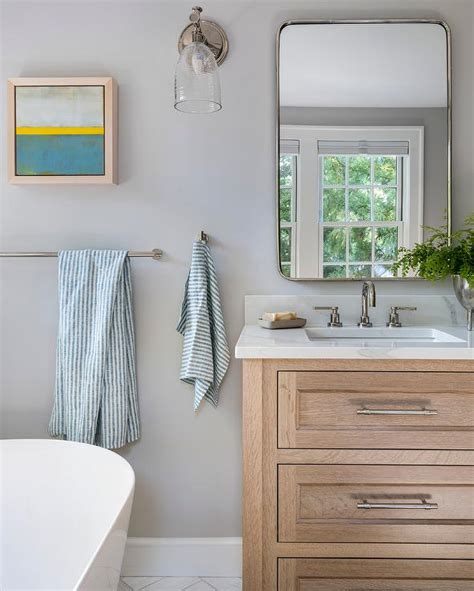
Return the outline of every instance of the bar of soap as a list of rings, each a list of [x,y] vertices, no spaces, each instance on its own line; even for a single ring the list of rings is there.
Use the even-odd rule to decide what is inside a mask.
[[[267,312],[263,314],[262,319],[266,321],[292,320],[297,319],[297,313],[289,311],[285,311],[283,312]]]

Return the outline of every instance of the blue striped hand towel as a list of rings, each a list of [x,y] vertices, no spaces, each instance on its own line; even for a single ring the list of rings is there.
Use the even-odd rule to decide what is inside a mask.
[[[126,251],[85,250],[81,251],[63,251],[59,253],[59,325],[56,362],[56,387],[54,405],[49,427],[49,434],[54,437],[97,445],[111,449],[120,447],[139,438],[140,434],[135,366],[135,349],[132,310],[132,291],[129,259]]]
[[[219,399],[219,388],[226,373],[230,362],[230,355],[224,323],[216,274],[209,247],[200,241],[196,241],[193,246],[191,266],[186,283],[180,319],[176,330],[184,336],[182,362],[180,379],[185,382],[194,385],[195,394],[194,401],[194,409],[197,410],[203,398],[216,407]]]

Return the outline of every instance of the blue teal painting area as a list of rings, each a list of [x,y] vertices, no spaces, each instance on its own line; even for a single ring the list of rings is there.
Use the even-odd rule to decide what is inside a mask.
[[[105,166],[104,159],[104,135],[80,134],[56,135],[32,135],[16,135],[16,174],[22,176],[55,175],[104,175]]]

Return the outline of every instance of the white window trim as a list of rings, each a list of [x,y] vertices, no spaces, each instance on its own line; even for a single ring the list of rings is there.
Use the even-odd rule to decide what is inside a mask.
[[[279,190],[291,188],[292,193],[291,202],[291,222],[280,220],[280,229],[287,228],[291,229],[291,251],[290,255],[291,259],[289,264],[290,268],[290,277],[296,276],[296,269],[295,262],[297,257],[296,254],[297,251],[296,246],[297,226],[296,219],[297,211],[296,211],[298,179],[297,177],[299,169],[298,156],[299,158],[299,145],[298,150],[294,151],[280,150],[280,156],[285,155],[292,156],[293,160],[292,165],[292,186],[280,185]],[[288,265],[288,261],[284,261],[283,264]],[[280,240],[280,236],[278,236],[278,240]],[[280,265],[282,264],[280,259]]]
[[[424,163],[424,126],[321,126],[299,125],[281,125],[280,132],[280,140],[300,140],[300,151],[297,172],[297,199],[295,259],[295,278],[315,278],[321,276],[319,226],[320,213],[319,208],[319,185],[321,174],[319,167],[318,140],[360,141],[365,140],[375,140],[409,141],[409,174],[404,176],[404,205],[408,213],[404,220],[400,246],[411,248],[423,239]]]

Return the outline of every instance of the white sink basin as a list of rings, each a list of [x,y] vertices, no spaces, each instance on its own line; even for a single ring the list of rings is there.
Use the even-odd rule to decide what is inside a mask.
[[[356,326],[352,327],[330,328],[309,327],[304,330],[310,341],[342,346],[349,346],[353,345],[360,346],[380,347],[401,346],[437,345],[441,343],[462,343],[466,341],[439,329],[420,327],[413,327],[391,328],[381,327],[363,328]]]

